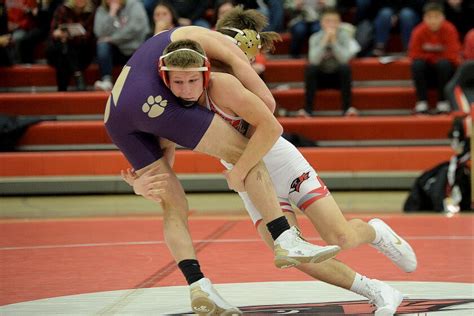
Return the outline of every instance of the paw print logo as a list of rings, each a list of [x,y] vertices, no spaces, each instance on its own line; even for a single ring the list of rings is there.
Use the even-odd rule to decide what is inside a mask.
[[[147,114],[150,118],[155,118],[161,115],[164,111],[167,105],[168,100],[163,99],[160,95],[155,97],[151,96],[148,97],[146,102],[142,105],[142,111]]]

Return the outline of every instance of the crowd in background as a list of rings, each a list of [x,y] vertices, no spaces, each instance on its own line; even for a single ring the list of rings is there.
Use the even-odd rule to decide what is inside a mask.
[[[398,55],[408,55],[412,61],[412,75],[417,94],[417,102],[414,106],[414,112],[424,113],[428,110],[427,90],[432,87],[438,89],[438,102],[435,109],[439,112],[448,112],[452,110],[444,90],[456,72],[460,72],[469,59],[474,59],[474,1],[464,0],[344,0],[210,0],[206,1],[186,0],[165,1],[161,0],[0,0],[0,66],[22,63],[34,63],[38,50],[43,49],[47,62],[56,69],[57,86],[59,91],[66,91],[72,79],[78,91],[85,90],[84,71],[93,61],[99,65],[100,76],[94,84],[94,89],[109,91],[113,85],[113,68],[117,65],[123,65],[138,47],[148,38],[159,32],[178,26],[195,25],[212,29],[219,17],[236,5],[242,5],[246,8],[260,10],[268,19],[269,23],[265,31],[288,32],[291,36],[289,52],[290,58],[308,58],[308,63],[305,74],[306,99],[304,107],[297,114],[301,116],[310,116],[317,106],[313,103],[318,89],[338,87],[342,95],[342,110],[347,115],[357,114],[357,110],[351,105],[351,90],[352,80],[349,62],[354,58],[368,56],[384,56],[388,53],[393,53],[393,42],[400,41]],[[261,53],[253,64],[255,70],[264,78],[266,55]]]

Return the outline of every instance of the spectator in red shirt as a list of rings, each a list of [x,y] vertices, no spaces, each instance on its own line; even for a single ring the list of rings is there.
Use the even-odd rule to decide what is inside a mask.
[[[464,48],[463,55],[465,60],[474,60],[474,28],[473,28],[466,34],[464,42]]]
[[[445,93],[450,103],[452,110],[459,111],[466,113],[470,113],[471,104],[474,104],[474,27],[466,34],[464,42],[464,51],[463,53],[464,61],[457,70],[453,77],[448,83],[445,89]]]
[[[426,113],[428,110],[427,95],[428,87],[435,85],[438,92],[438,102],[436,108],[438,112],[449,112],[450,108],[449,104],[446,100],[443,92],[445,86],[452,76],[460,61],[461,46],[458,33],[454,25],[445,20],[442,6],[437,3],[429,3],[424,6],[423,22],[418,25],[414,30],[410,41],[408,54],[412,61],[412,74],[414,81],[418,100],[415,107],[415,112],[420,113]]]

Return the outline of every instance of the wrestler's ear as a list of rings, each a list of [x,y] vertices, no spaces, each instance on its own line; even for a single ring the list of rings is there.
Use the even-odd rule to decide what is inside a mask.
[[[166,69],[165,71],[166,67],[164,60],[164,56],[161,56],[159,59],[158,66],[158,70],[159,74],[165,85],[169,88],[169,79],[167,70]]]
[[[206,56],[204,59],[204,67],[208,68],[206,69],[208,70],[203,71],[203,88],[205,89],[208,87],[210,79],[211,69],[211,65],[208,58]]]

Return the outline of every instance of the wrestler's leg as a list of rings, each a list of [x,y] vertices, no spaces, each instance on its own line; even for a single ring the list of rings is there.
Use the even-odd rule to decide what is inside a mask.
[[[403,299],[403,295],[397,290],[385,283],[375,279],[370,279],[357,273],[343,263],[335,259],[331,259],[321,263],[312,263],[302,264],[296,267],[299,270],[313,278],[344,289],[354,292],[367,298],[370,302],[376,306],[375,315],[394,315],[398,307],[401,303]],[[272,247],[272,240],[266,229],[263,228],[258,224],[257,229],[260,235],[267,245]],[[288,220],[293,225],[297,225],[296,215],[290,212],[284,212]]]
[[[356,273],[346,265],[335,259],[331,259],[321,263],[311,263],[298,265],[296,268],[314,278],[345,289],[350,289]],[[271,248],[273,248],[273,242],[270,235],[263,225],[259,224],[257,228],[259,234],[265,243]],[[290,224],[298,226],[294,213],[284,212]]]
[[[379,219],[373,219],[367,223],[359,219],[346,220],[334,199],[330,195],[314,202],[305,209],[305,213],[311,221],[321,236],[327,243],[339,245],[343,249],[347,249],[356,247],[362,244],[370,244],[386,256],[401,269],[406,272],[411,272],[415,270],[417,266],[417,260],[416,255],[410,244],[394,231],[385,223]]]
[[[248,140],[217,115],[215,115],[208,129],[199,143],[195,148],[196,151],[208,154],[234,164],[238,159],[244,150]],[[277,218],[283,216],[282,215],[272,182],[264,164],[260,161],[249,173],[245,181],[245,188],[256,208],[260,211],[265,223],[267,223]]]
[[[182,260],[189,259],[196,259],[195,253],[188,227],[188,202],[181,184],[166,159],[163,157],[150,165],[135,172],[139,175],[143,174],[147,170],[154,167],[159,166],[160,173],[168,173],[169,177],[166,184],[163,188],[164,192],[159,194],[162,200],[161,205],[163,209],[163,222],[164,236],[166,243],[176,262],[178,263]]]
[[[267,228],[271,231],[273,241],[274,240],[275,265],[280,268],[287,268],[305,262],[320,262],[333,257],[339,252],[340,247],[333,245],[322,247],[309,244],[301,238],[295,229],[290,228],[280,208],[279,204],[273,184],[264,163],[260,160],[250,171],[245,180],[245,189],[250,199],[261,215]],[[235,163],[245,148],[247,140],[220,117],[215,115],[208,129],[194,150],[201,152],[223,159],[228,162]],[[272,226],[276,221],[280,226],[280,234],[275,234]]]
[[[330,244],[337,244],[343,249],[348,249],[356,247],[362,244],[371,243],[375,238],[375,229],[367,223],[359,219],[354,219],[347,221],[333,197],[330,195],[316,201],[309,206],[304,211],[315,227],[323,239]]]

